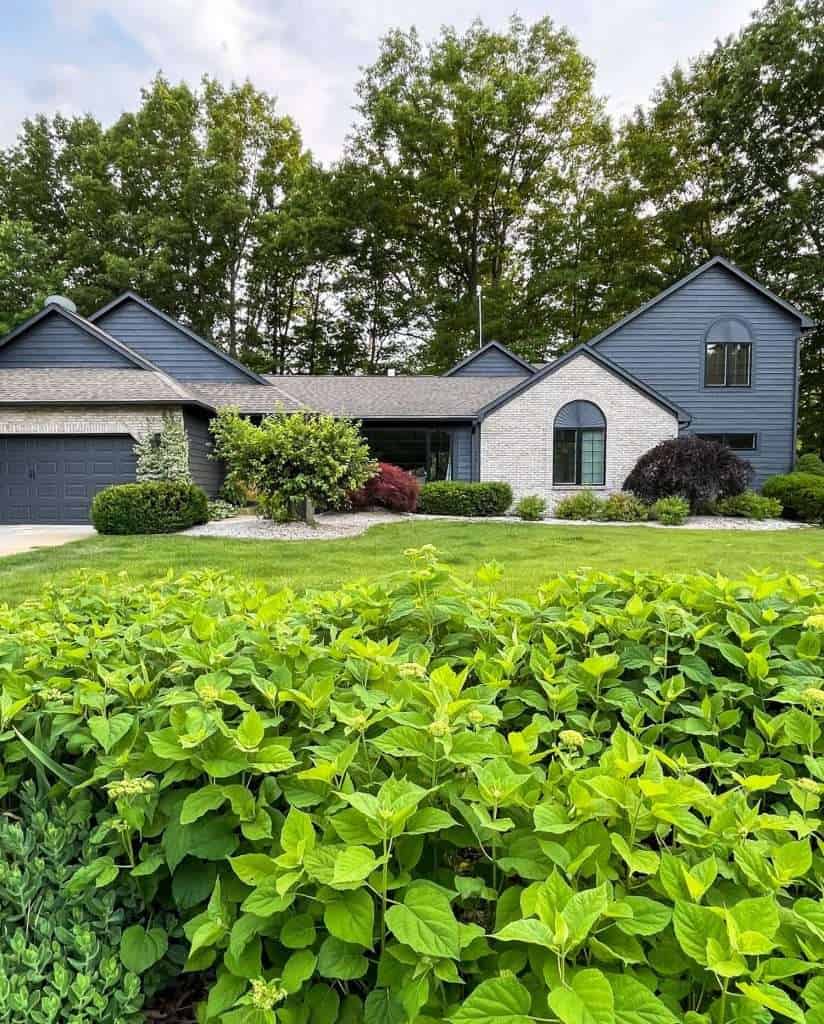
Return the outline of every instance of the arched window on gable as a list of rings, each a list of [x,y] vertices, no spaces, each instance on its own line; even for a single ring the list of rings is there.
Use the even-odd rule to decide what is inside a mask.
[[[724,318],[716,321],[708,330],[705,340],[704,387],[751,387],[753,334],[744,322],[735,318]]]
[[[603,486],[605,482],[605,446],[606,420],[600,409],[591,402],[581,400],[571,402],[561,408],[554,420],[553,469],[553,481],[555,485]]]

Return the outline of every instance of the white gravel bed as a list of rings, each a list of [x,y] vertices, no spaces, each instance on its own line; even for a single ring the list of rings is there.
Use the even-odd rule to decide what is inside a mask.
[[[711,530],[776,531],[811,528],[811,524],[780,519],[769,519],[760,521],[735,517],[713,516],[690,516],[682,526],[668,526],[656,521],[632,522],[613,522],[598,520],[570,520],[554,518],[546,518],[536,521],[523,521],[511,516],[471,517],[433,515],[415,513],[406,517],[416,519],[476,522],[500,522],[530,526],[540,526],[545,525],[569,527],[595,526],[618,527],[641,527],[671,530],[688,529]]]
[[[522,521],[512,516],[486,517],[469,517],[415,514],[396,514],[378,509],[366,512],[321,514],[317,518],[317,525],[312,527],[300,522],[278,523],[248,515],[212,522],[183,531],[184,535],[239,539],[300,541],[305,540],[333,540],[361,534],[374,525],[413,520],[478,523],[483,522],[495,522],[526,526],[559,526],[571,528],[594,526],[624,527],[637,526],[669,530],[695,529],[700,530],[777,531],[810,528],[808,524],[778,519],[759,521],[733,517],[709,516],[692,516],[679,528],[652,521],[637,523],[611,522],[584,520],[568,520],[549,518],[533,522]]]
[[[279,523],[253,516],[241,516],[196,526],[183,531],[184,535],[239,539],[300,541],[305,540],[333,540],[361,534],[373,525],[390,522],[397,522],[401,517],[387,511],[376,510],[371,512],[322,514],[317,516],[317,525],[312,527],[300,522]]]

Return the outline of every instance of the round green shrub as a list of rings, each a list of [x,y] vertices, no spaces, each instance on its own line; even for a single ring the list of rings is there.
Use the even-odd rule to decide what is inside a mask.
[[[781,503],[787,517],[815,523],[824,521],[824,478],[813,473],[794,472],[788,474],[778,475],[768,479],[763,485],[762,492],[765,496],[776,499]]]
[[[603,504],[601,511],[603,518],[608,521],[627,522],[641,522],[647,520],[649,513],[648,506],[639,498],[630,492],[618,492],[609,496]]]
[[[760,520],[780,517],[784,508],[777,498],[764,496],[749,490],[739,495],[729,497],[718,501],[715,506],[715,511],[720,515]]]
[[[666,525],[678,526],[685,522],[690,512],[690,504],[684,497],[673,495],[660,498],[653,504],[650,510],[650,517]]]
[[[553,510],[553,517],[570,520],[600,520],[604,518],[603,513],[605,502],[587,488],[579,492],[570,495],[558,501]]]
[[[204,491],[196,485],[177,482],[146,482],[111,486],[102,490],[94,497],[91,508],[92,523],[100,534],[144,534],[169,533],[207,522],[209,517],[208,499]]]
[[[547,504],[545,500],[538,495],[528,495],[521,498],[515,506],[515,513],[521,519],[527,521],[538,521],[543,519],[546,509]]]
[[[795,468],[796,472],[802,472],[824,477],[824,462],[818,454],[814,453],[805,453],[798,458]]]
[[[512,504],[513,497],[511,487],[505,482],[475,482],[437,481],[422,485],[418,499],[417,510],[425,514],[479,517],[504,515]]]

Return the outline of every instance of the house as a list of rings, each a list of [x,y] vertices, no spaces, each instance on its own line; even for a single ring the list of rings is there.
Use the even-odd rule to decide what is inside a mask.
[[[315,410],[358,419],[375,455],[432,479],[507,480],[517,496],[536,492],[552,503],[581,487],[617,491],[640,455],[664,439],[688,432],[722,440],[754,464],[757,482],[791,468],[794,460],[800,335],[813,325],[804,315],[722,258],[714,258],[596,337],[544,366],[534,367],[495,341],[483,346],[441,376],[277,376],[257,374],[130,291],[85,318],[59,296],[0,341],[0,523],[67,523],[87,521],[90,500],[102,486],[135,479],[134,440],[158,431],[166,415],[181,417],[189,436],[191,476],[212,496],[220,489],[221,466],[210,457],[209,419],[227,405],[255,418],[280,411]]]

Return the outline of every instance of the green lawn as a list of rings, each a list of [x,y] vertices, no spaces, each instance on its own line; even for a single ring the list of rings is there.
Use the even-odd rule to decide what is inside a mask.
[[[46,581],[60,581],[81,567],[114,573],[125,570],[139,581],[161,575],[171,568],[177,573],[202,567],[231,571],[298,588],[334,586],[354,578],[388,573],[405,567],[404,549],[432,543],[460,575],[468,576],[482,563],[495,558],[505,566],[503,588],[511,593],[526,593],[557,572],[584,566],[608,570],[635,568],[669,572],[702,570],[732,575],[753,568],[811,572],[810,559],[824,562],[824,529],[777,532],[655,530],[642,527],[554,527],[522,524],[407,521],[374,527],[359,537],[335,541],[283,542],[247,541],[177,536],[101,537],[0,559],[0,599],[14,603],[36,593]]]

